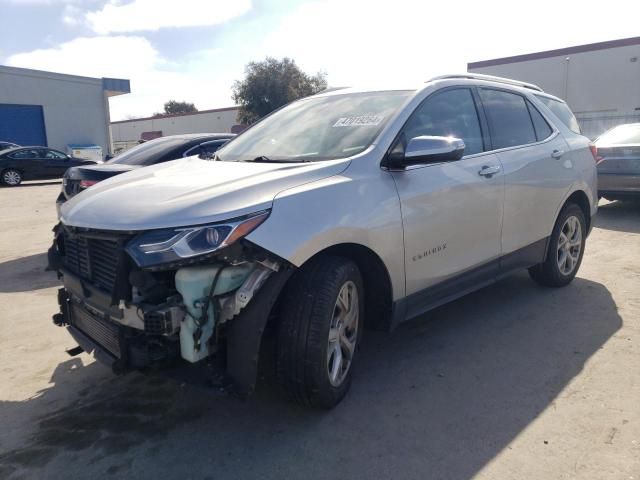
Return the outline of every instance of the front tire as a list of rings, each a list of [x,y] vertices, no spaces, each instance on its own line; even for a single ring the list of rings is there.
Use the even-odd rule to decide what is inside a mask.
[[[364,291],[361,275],[355,263],[340,257],[324,256],[313,260],[298,271],[292,278],[285,294],[278,331],[277,358],[277,371],[280,382],[291,399],[304,405],[329,409],[338,404],[345,396],[350,386],[354,362],[363,329],[364,307]]]
[[[539,284],[550,287],[564,287],[574,279],[581,264],[584,252],[587,231],[585,218],[582,210],[577,204],[567,204],[562,210],[559,215],[550,238],[545,261],[529,269],[530,276]]]
[[[7,169],[2,172],[1,180],[4,185],[11,186],[19,186],[22,181],[22,174],[18,170],[12,169]]]

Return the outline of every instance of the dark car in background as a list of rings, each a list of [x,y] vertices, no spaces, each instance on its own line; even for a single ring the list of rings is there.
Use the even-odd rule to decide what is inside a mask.
[[[187,134],[162,137],[142,143],[122,153],[102,164],[72,168],[64,174],[62,191],[57,200],[59,205],[89,187],[105,179],[139,168],[194,155],[205,157],[212,155],[219,148],[236,135],[233,134],[203,134]]]
[[[598,172],[598,195],[609,200],[619,200],[629,198],[640,198],[640,123],[618,125],[599,137],[595,142],[597,148],[598,162],[597,168]]]
[[[0,181],[6,186],[19,186],[23,180],[49,179],[62,177],[67,170],[72,167],[88,165],[97,165],[94,161],[75,158],[57,150],[45,147],[35,146],[6,149],[0,152]]]
[[[16,144],[15,143],[3,141],[0,141],[0,151],[6,150],[8,149],[17,148],[21,146]]]

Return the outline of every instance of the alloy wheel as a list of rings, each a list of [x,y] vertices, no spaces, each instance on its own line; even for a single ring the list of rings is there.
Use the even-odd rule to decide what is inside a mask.
[[[575,216],[568,217],[563,225],[558,238],[557,251],[557,264],[560,271],[563,275],[570,275],[574,270],[579,261],[582,247],[582,228],[579,219]]]
[[[358,336],[359,320],[359,301],[357,287],[353,281],[347,281],[341,288],[336,301],[329,331],[327,350],[327,372],[331,386],[338,387],[343,383],[350,368],[355,351]]]
[[[21,177],[19,173],[13,170],[9,170],[5,172],[4,172],[2,176],[3,182],[8,185],[14,186],[19,185],[21,181]]]

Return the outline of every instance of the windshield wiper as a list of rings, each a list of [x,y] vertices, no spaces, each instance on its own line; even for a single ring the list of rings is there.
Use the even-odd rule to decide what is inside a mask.
[[[298,163],[309,162],[309,160],[304,160],[282,159],[272,159],[266,156],[262,155],[253,159],[252,161],[258,163]]]

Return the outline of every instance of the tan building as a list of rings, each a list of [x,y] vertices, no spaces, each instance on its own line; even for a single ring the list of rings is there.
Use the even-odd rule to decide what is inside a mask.
[[[245,127],[237,123],[237,118],[239,107],[228,107],[183,114],[167,115],[159,117],[150,117],[111,122],[111,134],[115,151],[117,152],[135,145],[141,140],[147,140],[163,136],[191,133],[237,133]]]
[[[581,125],[583,132],[592,139],[604,131],[618,124],[634,122],[640,122],[640,37],[629,38],[502,58],[473,62],[467,64],[468,72],[501,76],[538,84],[546,91],[566,100],[573,110]]]

